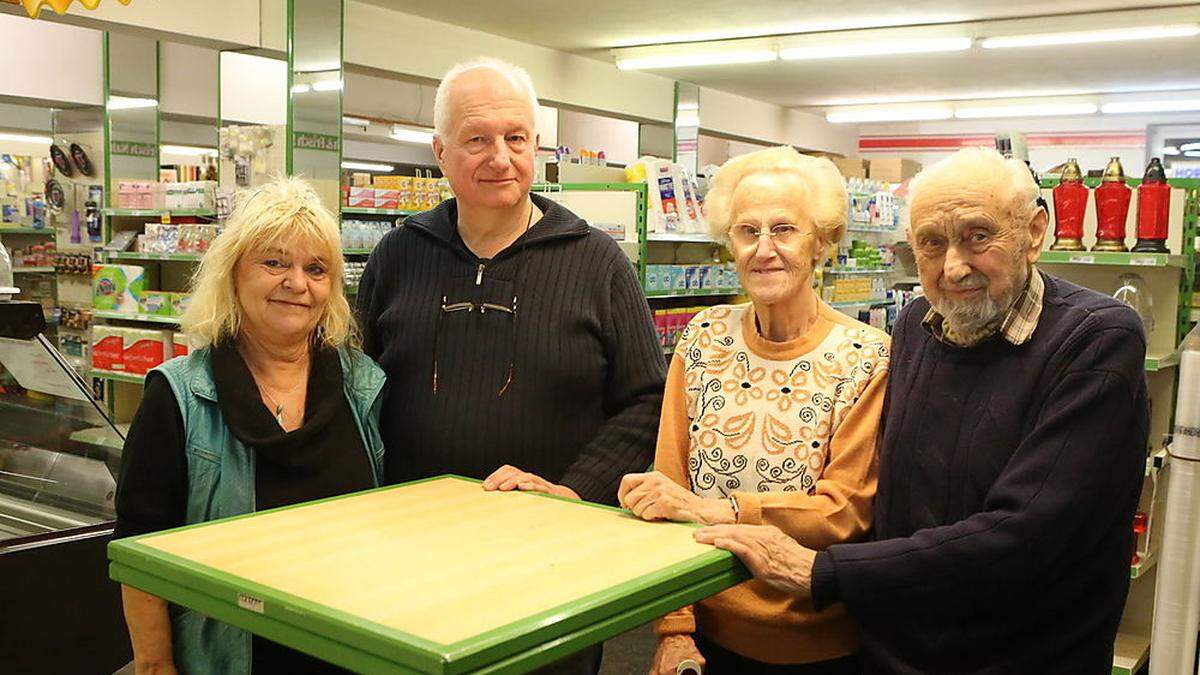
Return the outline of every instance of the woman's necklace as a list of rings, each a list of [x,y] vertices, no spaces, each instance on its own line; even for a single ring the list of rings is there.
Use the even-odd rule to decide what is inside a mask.
[[[274,416],[280,427],[284,427],[284,419],[285,408],[271,393],[269,386],[265,384],[265,377],[260,382],[260,377],[251,368],[251,372],[257,386],[262,394],[266,396],[268,400],[274,407]],[[293,394],[302,386],[307,384],[307,372],[299,383],[288,390],[283,392],[279,392],[281,397],[285,399]]]

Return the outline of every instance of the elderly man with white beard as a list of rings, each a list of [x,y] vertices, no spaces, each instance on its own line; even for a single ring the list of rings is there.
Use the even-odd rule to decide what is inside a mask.
[[[819,553],[805,548],[773,527],[722,524],[697,531],[696,539],[735,552],[758,579],[823,607],[840,602],[863,627],[865,673],[939,674],[1108,673],[1111,666],[1112,646],[1128,589],[1132,517],[1139,498],[1148,433],[1148,401],[1143,369],[1146,342],[1137,314],[1114,300],[1036,269],[1047,224],[1047,212],[1037,204],[1038,188],[1024,164],[989,150],[968,148],[932,166],[914,179],[910,191],[910,237],[926,296],[904,309],[896,324],[884,414],[873,541],[835,545]]]

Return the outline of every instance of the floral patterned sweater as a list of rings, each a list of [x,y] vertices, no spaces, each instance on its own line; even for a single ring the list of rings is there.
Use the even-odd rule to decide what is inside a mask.
[[[889,339],[885,333],[849,318],[819,301],[818,317],[803,336],[785,343],[770,342],[759,335],[752,304],[715,306],[695,315],[679,341],[668,374],[654,467],[704,498],[736,498],[740,524],[774,525],[813,550],[862,538],[870,528],[877,475],[876,449],[888,367]],[[859,647],[857,629],[840,604],[815,612],[810,599],[793,598],[753,580],[661,618],[656,627],[660,635],[700,632],[723,647],[758,661],[783,664],[821,661],[855,653]]]

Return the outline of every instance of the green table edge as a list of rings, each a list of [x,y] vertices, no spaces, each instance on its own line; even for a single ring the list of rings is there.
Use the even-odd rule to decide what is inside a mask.
[[[645,575],[457,643],[444,645],[335,610],[187,560],[140,543],[141,539],[258,515],[252,513],[109,542],[110,575],[115,581],[126,582],[116,575],[138,572],[137,580],[162,582],[158,590],[142,589],[177,603],[203,598],[206,605],[219,611],[204,613],[237,626],[244,614],[262,619],[267,617],[237,608],[238,595],[249,595],[263,601],[269,613],[289,612],[322,633],[322,638],[369,652],[372,656],[417,669],[431,665],[430,653],[439,655],[443,663],[436,669],[421,672],[451,673],[505,660],[524,649],[538,651],[537,647],[575,632],[590,633],[616,616],[609,613],[616,602],[638,602],[654,608],[630,628],[748,579],[750,575],[731,553],[715,549],[681,564]],[[259,512],[274,512],[448,478],[480,483],[475,479],[448,474]],[[707,592],[673,606],[662,605],[659,600],[700,584]],[[186,588],[161,577],[161,571],[190,570],[196,583]],[[587,506],[626,514],[623,509],[582,501]],[[540,498],[572,500],[540,493],[519,493]],[[180,590],[187,591],[187,598],[178,597]],[[279,622],[282,630],[290,625]],[[574,650],[588,645],[576,644]],[[303,650],[303,645],[289,644]]]

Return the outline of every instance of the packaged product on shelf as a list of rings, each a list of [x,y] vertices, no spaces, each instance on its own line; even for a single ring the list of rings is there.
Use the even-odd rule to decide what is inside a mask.
[[[164,363],[166,353],[173,353],[174,345],[172,331],[168,330],[159,330],[123,328],[125,345],[123,352],[124,368],[126,372],[143,375],[153,368]]]
[[[101,264],[93,266],[93,291],[92,304],[95,309],[133,314],[138,313],[140,298],[146,289],[147,283],[146,269],[140,266],[130,265]]]
[[[172,316],[182,316],[186,310],[190,301],[190,294],[183,292],[173,292],[168,294],[171,303],[172,311]]]
[[[119,181],[117,191],[117,207],[124,209],[155,209],[155,183],[144,181]]]
[[[413,187],[413,178],[406,176],[387,177],[390,178],[395,178],[395,188],[398,193],[398,208],[407,210],[411,210],[415,208],[415,199]]]
[[[383,189],[375,187],[375,204],[376,208],[389,209],[397,209],[401,208],[399,204],[400,195],[400,191],[396,189]]]
[[[670,286],[668,290],[675,292],[687,290],[686,277],[686,267],[682,265],[670,265]]]
[[[110,371],[124,371],[123,353],[124,349],[124,333],[122,328],[104,325],[92,325],[91,330],[91,351],[93,368]]]
[[[139,313],[160,316],[174,316],[174,309],[172,301],[172,293],[161,291],[143,291],[139,301]]]
[[[699,288],[698,283],[698,267],[694,265],[684,265],[685,290],[696,290]]]
[[[659,265],[647,265],[645,275],[645,290],[649,292],[654,292],[659,290]]]
[[[648,166],[648,181],[653,181],[649,187],[649,192],[653,193],[650,213],[654,232],[675,232],[680,230],[681,220],[679,202],[682,197],[676,190],[676,185],[672,173],[671,163],[659,160]]]
[[[176,357],[185,356],[190,353],[190,339],[184,332],[172,332],[172,358]]]
[[[375,208],[375,191],[373,188],[355,187],[350,187],[348,195],[348,199],[347,206],[357,208]]]

